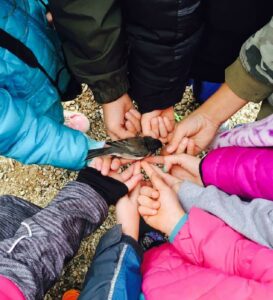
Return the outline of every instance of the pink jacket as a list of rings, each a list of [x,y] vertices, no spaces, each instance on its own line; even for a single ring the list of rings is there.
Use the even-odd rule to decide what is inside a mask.
[[[19,289],[13,282],[6,278],[0,275],[0,299],[3,300],[25,300],[25,298],[21,291]]]
[[[142,289],[146,300],[218,300],[224,299],[241,300],[251,299],[256,300],[273,299],[273,251],[250,241],[229,227],[221,220],[197,208],[193,208],[189,215],[189,219],[180,230],[172,244],[168,243],[153,249],[145,253],[142,267],[143,279]]]
[[[201,164],[201,170],[204,186],[213,185],[227,193],[237,195],[247,199],[260,198],[271,200],[273,200],[273,148],[252,148],[228,147],[211,151],[203,160]]]

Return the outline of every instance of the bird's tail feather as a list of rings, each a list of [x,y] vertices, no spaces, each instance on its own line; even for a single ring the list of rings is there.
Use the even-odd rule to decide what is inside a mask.
[[[93,159],[93,158],[106,155],[112,154],[112,151],[110,147],[106,148],[93,149],[92,151],[92,149],[88,151],[87,160]]]

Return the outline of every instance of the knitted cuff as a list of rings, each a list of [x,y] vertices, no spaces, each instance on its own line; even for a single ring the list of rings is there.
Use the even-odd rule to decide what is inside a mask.
[[[86,167],[79,172],[78,177],[76,181],[81,182],[87,184],[97,192],[104,198],[108,205],[115,205],[120,198],[124,196],[128,193],[128,189],[126,185],[108,176],[103,176],[100,172],[93,168],[87,167]]]

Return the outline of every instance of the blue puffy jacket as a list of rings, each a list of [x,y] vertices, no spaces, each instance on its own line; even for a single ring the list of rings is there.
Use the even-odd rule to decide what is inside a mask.
[[[60,100],[60,96],[56,88],[50,81],[46,75],[37,68],[32,68],[5,48],[0,48],[0,155],[13,158],[27,164],[48,164],[58,167],[73,169],[81,169],[85,164],[85,159],[89,148],[94,148],[101,145],[80,132],[71,129],[63,125],[63,110]],[[70,79],[67,71],[64,67],[63,56],[56,34],[48,24],[45,15],[45,8],[38,0],[1,0],[0,21],[0,28],[27,46],[35,55],[39,62],[53,80],[58,77],[58,89],[64,92]]]

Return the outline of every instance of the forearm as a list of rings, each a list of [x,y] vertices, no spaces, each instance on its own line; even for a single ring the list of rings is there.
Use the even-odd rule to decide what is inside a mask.
[[[246,104],[248,102],[243,99],[239,97],[229,88],[227,84],[224,83],[207,101],[194,112],[194,114],[203,114],[207,118],[213,122],[218,127]]]
[[[255,199],[250,202],[244,202],[239,197],[234,195],[230,196],[213,186],[210,186],[206,188],[201,187],[186,181],[181,186],[179,192],[179,198],[182,205],[186,212],[190,211],[192,207],[198,207],[220,218],[231,227],[248,238],[260,244],[273,248],[273,231],[272,227],[273,215],[273,202],[262,199]]]

